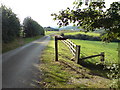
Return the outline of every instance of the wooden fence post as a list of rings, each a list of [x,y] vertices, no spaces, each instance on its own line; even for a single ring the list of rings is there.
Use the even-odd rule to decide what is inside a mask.
[[[55,61],[58,61],[58,43],[57,36],[55,36]]]
[[[80,56],[80,45],[76,45],[76,50],[75,59],[78,65],[79,63],[80,65],[80,60],[79,62]]]
[[[105,57],[104,52],[101,52],[101,61],[104,61],[105,59]]]
[[[120,42],[118,42],[118,62],[120,65]]]

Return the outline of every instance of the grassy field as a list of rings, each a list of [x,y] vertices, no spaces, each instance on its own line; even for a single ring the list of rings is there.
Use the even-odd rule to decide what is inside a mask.
[[[45,32],[45,36],[46,35],[57,33],[60,33],[58,34],[63,33],[65,34],[63,35],[70,35],[83,34],[91,36],[100,36],[100,33],[88,32],[87,33],[78,31],[49,31]]]
[[[38,39],[42,37],[43,36],[35,36],[37,37],[27,38],[18,38],[11,42],[6,44],[7,43],[2,43],[2,53],[4,53],[8,51],[12,50],[21,46],[25,45],[25,44]]]
[[[53,34],[59,32],[57,31],[48,31],[44,33],[46,34],[44,35],[48,35]]]
[[[101,52],[105,52],[105,64],[109,65],[114,63],[118,63],[118,50],[117,52],[118,47],[118,43],[112,43],[114,42],[110,43],[105,43],[98,41],[94,41],[80,40],[71,39],[71,41],[77,45],[81,45],[81,57],[83,57],[93,55],[100,54]],[[100,57],[96,58],[90,59],[87,60],[94,63],[95,61],[95,63],[100,61]]]
[[[40,81],[35,81],[39,83],[41,87],[48,88],[109,88],[110,83],[112,82],[111,80],[106,78],[106,71],[105,71],[101,69],[94,68],[94,69],[84,67],[75,63],[76,62],[71,61],[72,56],[71,53],[67,47],[60,41],[59,42],[59,61],[56,62],[54,58],[55,58],[54,53],[54,41],[53,38],[47,47],[44,51],[42,55],[40,60],[41,62],[39,66],[40,71],[41,69],[42,75],[39,77],[43,79]]]
[[[65,32],[64,35],[74,35],[79,34],[83,34],[91,36],[100,36],[100,34],[99,33],[87,32],[88,33],[82,32]]]
[[[81,45],[81,57],[83,57],[93,55],[100,54],[101,52],[105,52],[105,64],[109,65],[114,63],[118,63],[118,43],[113,43],[115,42],[109,43],[104,43],[100,41],[89,41],[85,40],[71,39],[75,44],[80,45]],[[85,34],[91,36],[100,36],[100,35],[99,33],[87,32],[89,33],[79,32],[67,32],[63,34],[66,35],[70,35]],[[99,62],[100,58],[100,57],[96,58],[86,60],[89,61],[93,63]]]

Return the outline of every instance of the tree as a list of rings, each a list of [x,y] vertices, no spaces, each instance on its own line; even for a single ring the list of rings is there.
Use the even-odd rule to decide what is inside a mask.
[[[20,24],[19,20],[16,15],[16,13],[15,15],[9,7],[9,9],[5,6],[2,5],[0,8],[2,9],[2,39],[4,43],[7,43],[14,40],[16,38],[20,36],[20,32],[21,28],[20,30]]]
[[[44,30],[42,26],[40,25],[30,17],[26,17],[23,22],[23,31],[25,35],[25,37],[31,37],[39,35],[44,35]]]
[[[87,7],[83,9],[81,8],[83,4],[83,2],[79,2],[75,1],[74,4],[74,8],[72,9],[68,8],[65,10],[59,11],[59,14],[57,14],[55,13],[50,15],[54,16],[54,20],[59,20],[58,25],[61,26],[66,26],[70,24],[71,23],[72,23],[77,26],[81,26],[84,30],[86,32],[91,31],[95,31],[97,29],[103,29],[105,30],[103,36],[100,37],[104,40],[102,41],[106,41],[108,42],[114,39],[118,39],[119,38],[120,40],[120,3],[116,2],[113,2],[110,7],[110,8],[105,11],[102,10],[105,8],[105,2],[102,1],[104,0],[102,0],[98,2],[86,2]]]
[[[100,21],[101,24],[103,24],[103,26],[106,31],[103,37],[102,37],[105,41],[109,41],[115,38],[118,39],[116,38],[120,39],[120,3],[116,2],[113,2],[110,7],[111,8],[107,9],[105,13],[104,18],[103,17]]]

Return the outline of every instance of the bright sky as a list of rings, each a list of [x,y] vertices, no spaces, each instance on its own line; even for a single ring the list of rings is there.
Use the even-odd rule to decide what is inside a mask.
[[[55,13],[63,9],[66,9],[68,7],[72,7],[72,3],[76,0],[1,0],[2,4],[12,9],[12,10],[16,15],[17,13],[17,17],[20,19],[21,23],[22,23],[25,17],[29,16],[36,21],[42,26],[45,27],[50,26],[54,27],[57,26],[57,22],[55,21],[53,21],[53,17],[50,15],[53,13]],[[120,0],[104,0],[106,1],[106,5],[109,6],[111,2],[112,3],[114,1],[120,1]]]

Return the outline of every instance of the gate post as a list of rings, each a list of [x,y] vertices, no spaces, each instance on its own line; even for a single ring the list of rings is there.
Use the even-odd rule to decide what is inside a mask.
[[[105,60],[105,56],[104,52],[101,52],[101,61],[104,61]]]
[[[80,60],[79,62],[80,56],[80,45],[76,45],[76,50],[75,59],[78,65],[79,63],[80,65]]]
[[[58,61],[58,43],[57,36],[55,36],[55,61]]]

